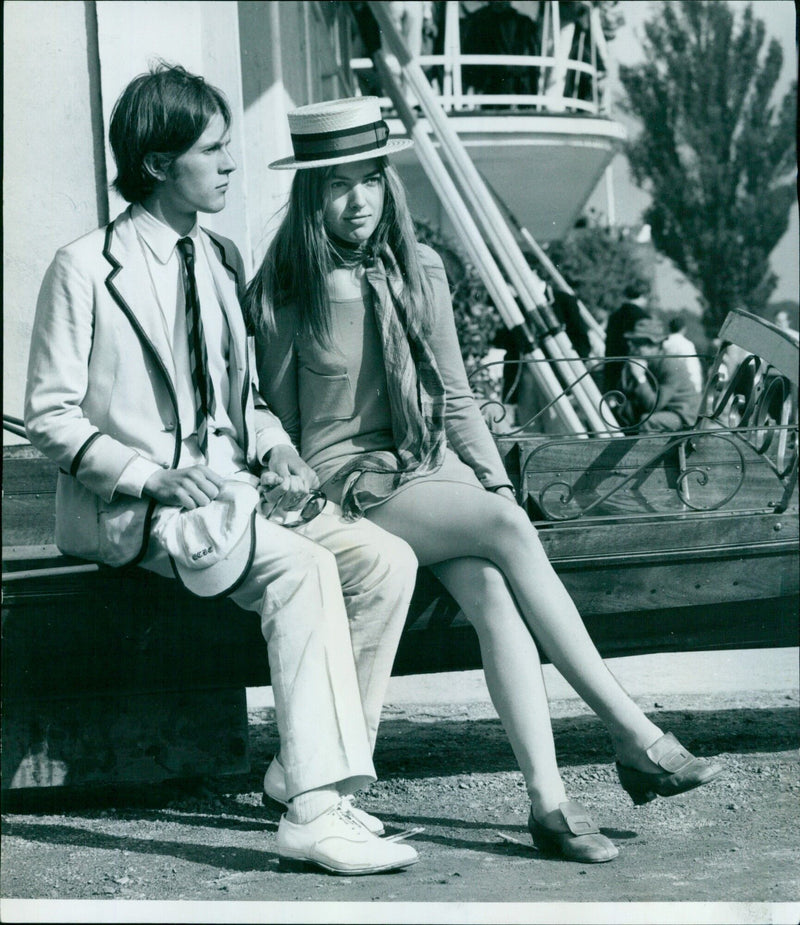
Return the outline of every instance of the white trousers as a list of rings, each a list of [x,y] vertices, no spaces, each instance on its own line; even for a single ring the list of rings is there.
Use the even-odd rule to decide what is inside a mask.
[[[353,792],[376,779],[372,757],[383,701],[415,581],[417,560],[408,544],[366,520],[345,522],[338,507],[330,501],[321,515],[301,527],[287,528],[256,516],[256,552],[248,577],[230,598],[242,608],[260,613],[262,632],[266,641],[281,744],[281,763],[285,769],[288,797],[319,787],[336,785],[342,793]],[[174,577],[167,553],[154,538],[141,566],[164,575]]]

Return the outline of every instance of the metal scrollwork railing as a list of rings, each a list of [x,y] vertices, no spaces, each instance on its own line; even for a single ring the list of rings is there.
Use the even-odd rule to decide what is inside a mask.
[[[794,493],[798,459],[797,406],[796,390],[790,381],[757,355],[743,353],[738,363],[721,375],[719,358],[712,367],[704,393],[698,399],[700,411],[694,426],[671,432],[647,432],[641,429],[653,412],[647,413],[631,426],[622,410],[627,399],[620,389],[607,390],[600,398],[600,413],[606,406],[621,420],[614,440],[577,440],[593,433],[570,434],[548,429],[547,415],[554,402],[542,401],[524,371],[529,363],[550,362],[558,376],[558,361],[527,358],[489,361],[472,369],[469,380],[494,436],[519,449],[520,500],[533,506],[532,517],[552,521],[567,521],[593,516],[660,514],[686,515],[731,510],[784,511]],[[658,405],[659,383],[646,361],[654,358],[609,357],[585,359],[586,374],[603,380],[604,365],[624,359],[642,368]],[[570,396],[577,381],[564,380],[562,395]]]
[[[719,370],[715,370],[709,392],[717,394],[709,412],[700,416],[699,427],[734,426],[738,435],[750,445],[766,462],[780,479],[786,479],[797,467],[798,453],[796,396],[788,379],[759,357],[749,354],[744,357],[728,381],[720,381]]]
[[[558,376],[567,363],[562,360],[528,358],[488,361],[475,366],[468,375],[469,382],[490,429],[495,436],[510,437],[545,432],[549,413],[560,400],[573,395],[581,382],[589,377],[602,380],[604,366],[624,360],[641,369],[655,397],[652,407],[637,419],[637,427],[645,424],[656,410],[660,393],[660,385],[644,357],[588,357],[583,360],[585,371],[562,386],[562,391],[549,401],[542,400],[533,381],[526,382],[525,371],[534,364],[549,363]],[[630,422],[619,423],[618,417],[627,404],[627,397],[618,387],[600,394],[597,410],[607,430],[620,434],[630,432]],[[585,433],[592,436],[597,434],[587,426]],[[513,370],[512,376],[506,381],[507,370]],[[523,400],[518,400],[522,391],[526,394]]]
[[[573,484],[559,475],[540,487],[530,483],[529,488],[544,519],[554,521],[576,520],[595,514],[608,515],[611,511],[610,502],[624,494],[633,486],[638,486],[643,502],[638,513],[679,513],[687,510],[707,513],[725,508],[739,492],[746,479],[747,468],[744,454],[734,439],[735,432],[710,431],[701,435],[683,432],[676,434],[665,443],[663,434],[627,438],[639,442],[657,440],[662,444],[639,464],[624,476],[615,475],[616,481],[606,490],[588,489],[586,503],[580,503],[576,486],[584,476],[579,475]],[[716,442],[718,447],[724,443],[730,451],[725,466],[726,473],[733,477],[713,486],[709,466],[700,464],[687,466],[684,461],[696,451],[698,439]],[[664,502],[662,492],[661,504],[656,495],[640,488],[652,472],[671,459],[677,459],[675,474],[674,495],[679,504]],[[575,445],[570,441],[549,441],[528,455],[523,472],[523,482],[535,483],[538,479],[530,474],[538,454],[544,451],[557,453],[559,446],[567,450]],[[713,488],[705,502],[691,490],[709,486]],[[627,513],[635,512],[627,504]]]

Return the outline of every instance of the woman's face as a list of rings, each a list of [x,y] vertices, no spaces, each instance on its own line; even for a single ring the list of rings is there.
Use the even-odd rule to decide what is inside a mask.
[[[326,231],[345,241],[355,244],[366,242],[376,229],[383,212],[385,192],[384,181],[377,158],[334,166],[325,184],[324,189],[325,202],[323,216]]]

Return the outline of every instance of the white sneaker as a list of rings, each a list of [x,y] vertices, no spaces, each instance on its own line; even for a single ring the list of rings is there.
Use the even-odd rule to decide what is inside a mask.
[[[280,820],[277,838],[279,855],[283,860],[314,864],[334,874],[347,875],[364,875],[405,868],[419,861],[417,852],[407,844],[383,840],[372,834],[352,816],[347,806],[341,801],[309,823],[299,824],[291,822],[284,813]]]
[[[289,802],[286,789],[285,771],[276,756],[270,764],[265,774],[263,784],[263,792],[265,797],[286,806]],[[353,797],[349,795],[342,798],[347,804],[352,814],[368,831],[377,836],[382,836],[385,830],[381,820],[376,817],[353,805]]]

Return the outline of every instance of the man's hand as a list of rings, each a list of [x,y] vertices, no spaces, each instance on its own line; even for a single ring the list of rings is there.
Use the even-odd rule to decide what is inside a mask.
[[[189,511],[204,506],[216,497],[224,480],[204,464],[175,470],[165,469],[157,471],[147,479],[143,488],[143,494],[153,498],[163,505],[180,507]]]
[[[288,490],[297,491],[302,488],[306,492],[319,487],[319,480],[314,470],[308,466],[292,446],[280,444],[274,447],[270,452],[267,459],[267,470],[278,475],[284,481],[293,480],[285,485]]]

